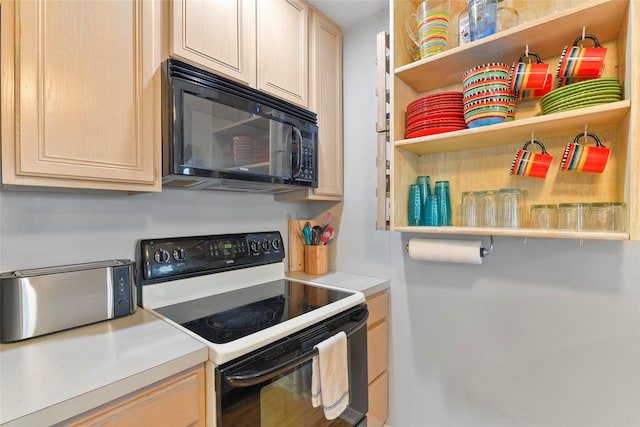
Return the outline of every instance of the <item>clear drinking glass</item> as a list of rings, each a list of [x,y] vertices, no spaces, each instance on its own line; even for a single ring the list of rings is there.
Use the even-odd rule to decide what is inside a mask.
[[[590,216],[590,203],[561,203],[558,207],[558,229],[562,230],[579,231],[586,231],[590,224],[589,216]]]
[[[558,224],[557,219],[557,205],[551,204],[545,204],[541,205],[532,205],[530,209],[530,228],[547,229],[556,229]]]
[[[481,192],[483,201],[482,202],[484,212],[483,215],[483,222],[482,226],[491,227],[498,227],[498,191],[494,190],[487,190],[482,192]]]
[[[510,0],[498,0],[497,19],[497,31],[502,31],[517,26],[519,23],[519,14],[517,10],[513,7]]]
[[[622,202],[612,202],[613,218],[613,227],[612,231],[621,232],[625,232],[627,227],[627,211],[626,204]]]
[[[498,190],[498,198],[499,202],[498,209],[498,226],[506,228],[521,228],[525,226],[526,222],[526,190],[513,188],[507,188]]]
[[[612,203],[591,203],[590,221],[590,225],[589,229],[595,231],[625,231],[626,225],[626,207],[624,203],[620,202],[616,202]]]
[[[468,226],[475,227],[482,226],[484,222],[483,196],[481,192],[475,191],[462,192],[461,217],[461,222],[462,226]]]

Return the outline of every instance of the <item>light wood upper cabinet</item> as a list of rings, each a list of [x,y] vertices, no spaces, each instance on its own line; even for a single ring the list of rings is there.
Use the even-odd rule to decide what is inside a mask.
[[[257,4],[257,27],[258,83],[257,88],[304,107],[309,107],[308,90],[309,73],[308,36],[309,7],[303,2],[296,0],[259,0]]]
[[[225,75],[251,87],[256,87],[256,0],[173,0],[171,10],[171,24],[170,47],[172,55],[209,68],[213,71]]]
[[[217,73],[305,108],[309,108],[309,66],[308,43],[309,7],[301,0],[173,0],[170,23],[170,54]]]
[[[344,162],[343,139],[343,96],[342,33],[339,27],[317,11],[313,10],[311,16],[310,39],[309,43],[310,61],[310,75],[309,79],[310,95],[310,109],[318,114],[319,138],[319,168],[318,187],[314,189],[305,189],[276,195],[276,200],[291,201],[338,201],[342,200],[344,190],[343,179]]]
[[[161,190],[160,161],[160,111],[159,98],[160,72],[160,3],[137,0],[108,2],[40,1],[3,1],[2,7],[2,179],[4,184],[141,191],[157,191]]]
[[[338,27],[322,15],[318,13],[313,13],[312,17],[310,50],[311,66],[310,82],[311,110],[318,114],[319,137],[319,158],[321,159],[319,173],[319,187],[313,191],[316,196],[343,196],[343,134],[342,39],[342,33]]]

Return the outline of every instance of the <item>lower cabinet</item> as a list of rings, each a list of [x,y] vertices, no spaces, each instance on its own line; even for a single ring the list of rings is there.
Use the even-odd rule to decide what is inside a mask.
[[[95,426],[108,427],[128,427],[153,426],[160,427],[205,426],[205,385],[204,364],[178,374],[158,383],[109,403],[61,424],[66,426],[81,427]]]
[[[369,394],[369,411],[367,415],[367,426],[372,427],[379,427],[384,425],[388,416],[388,326],[387,318],[388,314],[388,292],[384,291],[367,298],[367,303],[369,311],[369,317],[367,326],[368,334],[368,372]]]

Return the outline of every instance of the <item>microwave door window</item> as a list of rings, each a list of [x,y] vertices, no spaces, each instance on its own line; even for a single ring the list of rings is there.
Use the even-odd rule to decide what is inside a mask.
[[[271,138],[272,161],[270,167],[271,175],[280,177],[286,179],[292,177],[292,162],[291,158],[292,146],[292,126],[280,122],[272,121]]]
[[[291,138],[291,126],[274,120],[205,98],[185,93],[183,114],[184,124],[183,164],[188,167],[212,171],[241,173],[251,175],[287,178],[291,178],[290,142]]]

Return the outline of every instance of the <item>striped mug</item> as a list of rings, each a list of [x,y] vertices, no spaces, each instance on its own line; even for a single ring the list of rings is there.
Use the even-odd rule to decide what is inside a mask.
[[[525,143],[522,149],[517,152],[511,166],[511,174],[514,175],[526,176],[540,178],[545,178],[554,157],[548,154],[543,144],[537,140],[532,140]],[[527,150],[528,146],[533,143],[541,147],[543,153],[534,153]]]
[[[607,163],[610,152],[610,150],[603,145],[595,134],[591,133],[582,133],[577,135],[572,143],[569,143],[565,149],[560,166],[560,170],[599,173],[603,172]],[[579,138],[588,136],[592,138],[596,141],[596,146],[590,146],[579,144]]]

